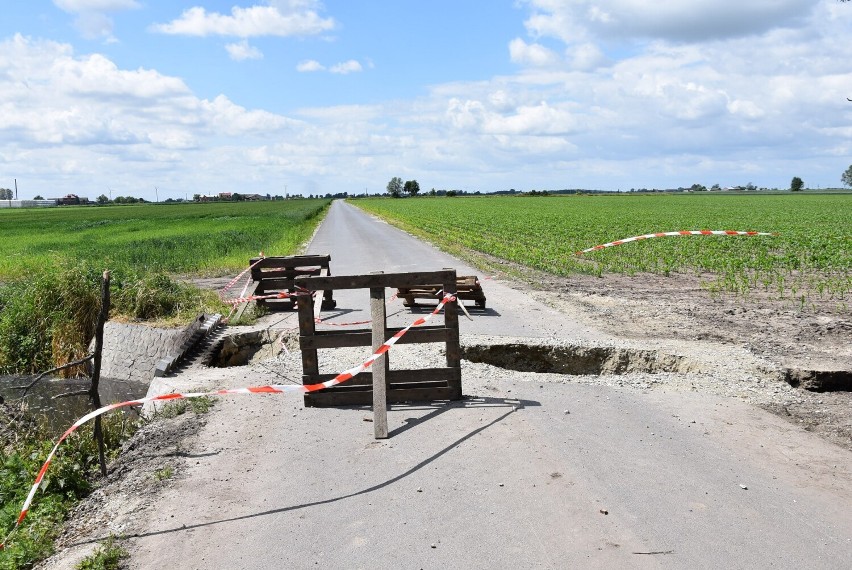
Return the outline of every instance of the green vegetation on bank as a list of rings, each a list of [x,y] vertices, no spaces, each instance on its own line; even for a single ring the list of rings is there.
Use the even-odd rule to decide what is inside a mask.
[[[121,317],[134,320],[186,321],[200,313],[226,310],[213,292],[203,292],[176,279],[174,275],[187,273],[226,274],[244,269],[249,259],[261,250],[270,255],[292,255],[311,236],[329,200],[296,200],[292,201],[133,206],[127,207],[80,207],[0,211],[0,234],[5,254],[0,260],[0,374],[35,373],[85,356],[99,309],[102,270],[111,269],[111,318]]]
[[[654,274],[693,273],[707,277],[709,288],[745,294],[757,287],[775,292],[780,297],[804,301],[811,296],[846,300],[852,288],[852,195],[809,195],[805,194],[749,195],[692,194],[688,195],[635,195],[551,197],[514,197],[383,199],[358,199],[357,205],[459,254],[464,248],[558,275],[649,272]],[[691,237],[650,239],[579,256],[574,253],[596,245],[636,235],[666,231],[703,229],[779,232],[778,237]]]
[[[28,514],[21,527],[0,553],[0,570],[9,570],[33,567],[33,563],[50,555],[53,551],[53,542],[71,508],[91,491],[93,481],[99,474],[97,446],[92,436],[92,423],[79,428],[78,432],[68,438],[50,466]],[[12,412],[10,407],[4,406],[0,413],[3,424],[0,434],[0,530],[3,538],[12,529],[35,477],[54,443],[55,436],[33,420],[24,419],[21,412]],[[105,416],[103,422],[108,461],[116,456],[121,444],[135,429],[136,425],[122,413]]]

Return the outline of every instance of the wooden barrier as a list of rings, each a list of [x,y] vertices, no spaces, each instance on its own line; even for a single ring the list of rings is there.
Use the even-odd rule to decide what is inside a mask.
[[[249,260],[249,265],[258,264],[251,269],[252,281],[244,296],[273,294],[282,292],[295,293],[294,279],[301,276],[330,276],[330,255],[295,255],[289,256],[256,257]],[[265,306],[271,310],[293,310],[295,303],[292,297],[284,299],[262,299],[257,301],[258,305]],[[329,310],[335,308],[336,304],[333,298],[333,291],[325,290],[323,294],[323,301],[317,309]],[[233,320],[238,321],[248,303],[243,303]]]
[[[476,306],[482,309],[486,309],[486,299],[480,283],[476,276],[458,276],[456,286],[456,296],[460,301],[469,300],[473,300]],[[399,288],[397,291],[397,296],[402,299],[405,307],[417,307],[416,299],[425,299],[436,300],[440,299],[441,286],[437,284],[431,284],[416,287],[406,288]]]
[[[414,401],[457,400],[462,398],[458,315],[456,302],[449,302],[444,306],[443,325],[421,326],[410,329],[396,344],[427,343],[445,342],[446,366],[441,368],[391,370],[387,353],[377,358],[369,372],[363,372],[345,383],[321,391],[305,394],[305,406],[313,407],[373,404],[376,438],[387,437],[386,404]],[[372,323],[371,329],[317,331],[311,296],[305,296],[306,303],[298,302],[301,353],[303,368],[303,384],[315,384],[334,378],[338,372],[320,374],[318,362],[318,349],[367,346],[375,350],[401,329],[386,327],[385,288],[408,288],[440,283],[446,293],[454,294],[456,290],[456,270],[449,269],[444,271],[409,273],[379,273],[358,276],[314,277],[299,277],[295,279],[295,286],[311,291],[350,289],[369,289]]]

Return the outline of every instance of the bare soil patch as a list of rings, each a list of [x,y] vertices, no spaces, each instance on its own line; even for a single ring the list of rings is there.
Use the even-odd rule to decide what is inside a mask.
[[[706,284],[710,280],[692,275],[675,275],[668,277],[652,275],[606,275],[599,277],[580,275],[563,278],[515,267],[509,270],[516,275],[521,274],[537,299],[567,314],[586,320],[602,331],[627,339],[673,339],[702,340],[741,346],[777,366],[778,378],[800,388],[793,397],[768,391],[754,394],[753,403],[851,450],[852,446],[852,392],[848,386],[852,373],[852,299],[809,299],[805,304],[757,290],[744,297],[727,293],[711,293]],[[826,391],[818,392],[806,380],[815,376],[827,378]]]

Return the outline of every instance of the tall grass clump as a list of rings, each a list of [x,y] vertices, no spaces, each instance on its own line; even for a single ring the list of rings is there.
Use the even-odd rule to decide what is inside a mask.
[[[0,286],[0,374],[34,374],[82,358],[87,354],[89,342],[93,337],[101,302],[102,269],[89,262],[70,262],[62,259],[44,265],[37,271],[31,271]],[[138,321],[158,321],[170,324],[187,321],[202,312],[221,312],[225,309],[214,293],[201,291],[161,273],[141,274],[126,268],[118,268],[112,272],[110,317]],[[80,374],[82,370],[71,370],[68,374]]]

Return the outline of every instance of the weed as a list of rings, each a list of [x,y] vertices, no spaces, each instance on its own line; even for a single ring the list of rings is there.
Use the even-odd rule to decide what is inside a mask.
[[[85,558],[75,566],[75,570],[117,570],[120,566],[120,561],[129,557],[129,552],[120,544],[114,535],[110,535],[91,555]]]
[[[157,481],[163,481],[171,478],[174,474],[174,470],[172,466],[168,465],[164,467],[155,471],[154,476]]]

